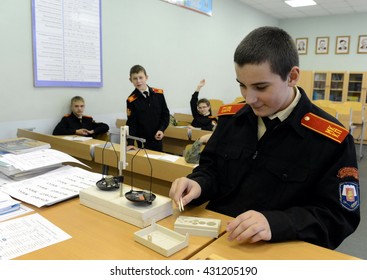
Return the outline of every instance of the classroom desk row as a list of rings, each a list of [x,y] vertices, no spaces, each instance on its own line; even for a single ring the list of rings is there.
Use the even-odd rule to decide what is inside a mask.
[[[169,153],[182,156],[186,145],[191,144],[202,136],[211,133],[211,131],[196,129],[192,129],[188,130],[188,128],[184,126],[168,126],[164,133],[163,152]],[[116,119],[116,127],[119,128],[126,124],[126,120],[122,119]]]
[[[187,163],[183,157],[179,156],[175,162],[171,162],[159,159],[152,158],[148,159],[146,155],[164,156],[168,154],[149,150],[141,150],[136,155],[136,151],[129,151],[127,154],[127,168],[123,171],[124,178],[124,182],[138,188],[145,189],[149,189],[152,180],[152,188],[156,193],[167,196],[170,187],[173,181],[177,178],[185,176],[191,172],[196,165]],[[54,136],[21,129],[18,129],[17,137],[26,137],[51,144],[51,148],[64,152],[76,158],[91,167],[94,172],[101,173],[103,164],[110,167],[108,174],[117,176],[119,172],[117,168],[120,157],[120,144],[113,144],[113,147],[105,147],[106,142],[101,140],[93,139],[86,141],[80,142],[64,139],[64,136]],[[152,179],[151,174],[150,163],[152,167]],[[135,160],[132,162],[133,156]],[[133,167],[133,172],[130,171]]]
[[[203,217],[219,219],[223,222],[218,239],[208,237],[190,236],[189,241],[189,246],[167,258],[153,251],[134,241],[133,234],[140,228],[80,204],[79,199],[76,198],[47,207],[41,208],[30,206],[38,213],[72,236],[70,239],[16,258],[19,259],[129,259],[133,260],[154,259],[249,259],[335,259],[352,260],[358,258],[299,241],[293,242],[275,243],[261,242],[253,244],[239,244],[227,241],[227,234],[225,234],[225,224],[232,218],[221,214],[210,211],[202,207],[185,207],[185,212],[179,213],[175,207],[172,215],[157,223],[173,230],[174,222],[179,215]],[[88,152],[97,165],[101,160],[103,151],[105,163],[111,166],[116,166],[115,152],[110,148],[103,150],[104,141],[96,140],[90,140],[79,143],[56,136],[51,136],[23,130],[18,130],[18,137],[26,137],[50,143],[52,148],[60,150],[76,157],[88,158]],[[152,166],[157,166],[157,176],[162,176],[162,181],[168,182],[180,175],[180,171],[185,172],[191,172],[182,161],[174,168],[174,163],[151,159]],[[140,151],[134,166],[134,171],[146,174],[150,172],[143,165],[139,167],[139,161],[147,163],[143,151]],[[91,144],[94,148],[94,153],[91,153]],[[129,152],[128,158],[134,156]],[[168,190],[165,186],[162,190]],[[182,169],[178,168],[182,164]]]

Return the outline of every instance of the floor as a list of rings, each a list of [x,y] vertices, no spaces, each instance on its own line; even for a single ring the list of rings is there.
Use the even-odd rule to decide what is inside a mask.
[[[363,147],[363,152],[364,156],[359,162],[360,189],[361,215],[361,221],[356,231],[346,239],[345,238],[344,242],[335,250],[341,252],[358,257],[362,259],[367,260],[367,218],[366,220],[367,212],[367,204],[364,202],[367,201],[367,147],[365,144]],[[360,145],[356,146],[357,151],[359,151],[359,146]]]

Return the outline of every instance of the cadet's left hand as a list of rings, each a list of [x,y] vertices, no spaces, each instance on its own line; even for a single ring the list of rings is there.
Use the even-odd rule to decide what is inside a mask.
[[[261,240],[268,241],[271,239],[271,230],[268,221],[262,213],[252,210],[250,210],[243,213],[238,216],[232,221],[228,222],[226,230],[229,233],[228,238],[229,241],[235,240],[241,243],[247,242],[252,244]]]
[[[158,140],[162,140],[163,136],[164,138],[164,133],[163,132],[159,130],[159,132],[158,130],[156,134],[155,135],[155,139]]]

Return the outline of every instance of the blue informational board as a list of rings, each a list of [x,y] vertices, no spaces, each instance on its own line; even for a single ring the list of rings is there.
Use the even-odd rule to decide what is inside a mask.
[[[180,6],[186,8],[205,14],[211,16],[212,14],[212,0],[163,0],[163,1]]]
[[[103,87],[102,72],[101,7],[101,0],[32,0],[32,23],[33,41],[34,85],[37,87]]]

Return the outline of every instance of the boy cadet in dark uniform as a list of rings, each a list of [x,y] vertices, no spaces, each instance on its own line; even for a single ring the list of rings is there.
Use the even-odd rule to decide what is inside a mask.
[[[182,196],[183,205],[191,202],[197,205],[209,200],[208,209],[236,217],[227,224],[228,239],[243,242],[301,240],[334,249],[349,235],[354,232],[360,222],[358,173],[355,146],[353,138],[343,126],[335,119],[310,102],[305,92],[296,85],[300,75],[298,55],[292,38],[283,30],[275,27],[260,27],[247,35],[237,48],[234,55],[236,78],[243,96],[247,103],[220,107],[218,124],[201,155],[199,164],[187,178],[176,179],[171,186],[170,195],[177,204]],[[271,127],[272,119],[276,123]]]
[[[139,65],[135,65],[130,70],[130,80],[136,89],[130,94],[127,100],[127,121],[126,125],[129,126],[129,133],[130,135],[146,139],[145,148],[158,151],[162,151],[163,149],[162,140],[164,136],[164,132],[169,124],[170,114],[163,94],[163,90],[149,87],[147,84],[148,77],[144,68]],[[134,149],[134,140],[128,139],[128,150]],[[141,143],[139,141],[137,146],[141,147]]]
[[[211,109],[210,102],[208,99],[204,98],[200,99],[198,98],[200,90],[205,84],[205,79],[204,79],[199,82],[199,83],[196,89],[196,90],[192,95],[192,97],[190,101],[190,105],[193,118],[191,125],[192,126],[196,128],[200,128],[203,130],[207,130],[212,131],[215,127],[217,123],[217,119],[213,116],[212,115]]]
[[[98,123],[90,116],[83,115],[85,107],[85,103],[84,99],[80,96],[76,96],[71,99],[70,107],[71,113],[64,116],[54,129],[53,135],[74,135],[74,134],[82,136],[97,137],[106,138],[102,136],[102,135],[108,132],[109,128],[107,124],[100,122]]]

